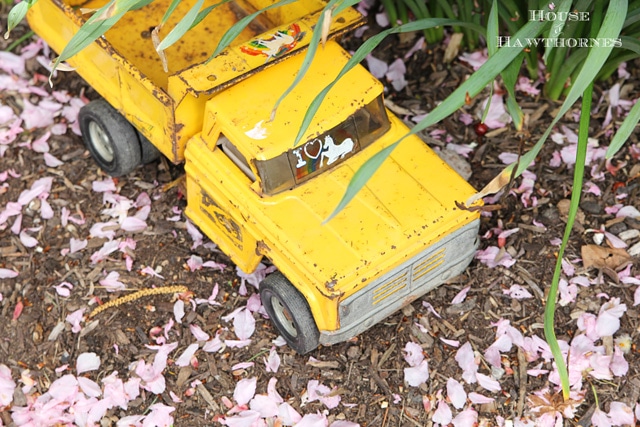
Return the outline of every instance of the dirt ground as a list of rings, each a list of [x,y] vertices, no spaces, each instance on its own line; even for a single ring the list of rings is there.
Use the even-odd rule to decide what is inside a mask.
[[[54,177],[49,202],[56,215],[43,221],[37,205],[23,215],[22,224],[38,242],[30,249],[8,227],[0,232],[0,267],[18,270],[19,276],[0,280],[0,362],[8,366],[16,380],[28,368],[40,394],[60,375],[55,370],[65,364],[73,367],[79,353],[94,352],[101,357],[100,371],[89,374],[95,381],[117,371],[126,376],[133,361],[153,358],[151,331],[174,318],[172,294],[148,297],[110,309],[83,324],[83,332],[75,334],[64,318],[78,309],[88,307],[95,296],[104,302],[122,293],[108,293],[98,284],[107,272],[117,271],[128,289],[141,289],[164,285],[185,285],[196,298],[208,298],[215,284],[219,284],[218,306],[200,305],[172,329],[169,341],[180,343],[171,360],[194,341],[187,325],[196,324],[212,336],[218,330],[223,338],[235,339],[231,323],[221,318],[245,304],[255,289],[248,285],[249,296],[239,295],[241,280],[225,255],[203,244],[192,250],[193,240],[185,228],[183,188],[169,185],[182,174],[180,167],[161,162],[152,163],[116,181],[117,193],[134,201],[145,191],[152,201],[146,229],[140,233],[118,235],[135,239],[136,245],[127,252],[133,260],[133,270],[127,271],[124,252],[116,252],[97,264],[90,257],[106,240],[91,238],[86,249],[64,255],[71,238],[86,239],[93,224],[106,221],[104,195],[92,190],[92,183],[106,178],[93,162],[78,136],[71,132],[49,137],[50,153],[65,163],[53,169],[43,162],[43,155],[22,144],[11,144],[0,159],[0,172],[12,169],[21,176],[8,179],[0,195],[0,207],[15,200],[39,178]],[[550,141],[531,170],[537,175],[533,192],[538,204],[525,206],[519,194],[506,195],[495,203],[500,207],[482,218],[481,235],[497,227],[521,230],[507,238],[505,250],[518,261],[511,267],[490,267],[475,260],[462,275],[420,299],[353,340],[300,356],[286,346],[276,348],[282,362],[277,373],[267,372],[263,362],[278,335],[268,320],[255,314],[256,329],[249,347],[227,348],[218,353],[197,352],[198,366],[177,367],[170,362],[165,374],[167,389],[160,396],[145,392],[124,410],[112,408],[102,425],[112,425],[124,415],[144,413],[151,404],[161,402],[175,407],[175,426],[219,425],[212,420],[226,411],[222,397],[232,398],[237,381],[243,378],[258,377],[257,392],[266,392],[268,379],[277,377],[279,394],[302,414],[328,411],[321,402],[301,402],[309,380],[317,380],[335,390],[343,404],[326,412],[330,421],[347,420],[365,426],[430,426],[433,409],[424,407],[428,397],[441,394],[449,377],[460,379],[460,370],[454,358],[457,349],[441,341],[440,337],[470,343],[480,354],[496,340],[494,322],[506,318],[526,336],[542,335],[544,301],[559,248],[549,241],[563,236],[564,201],[571,196],[572,167],[549,167],[556,145]],[[473,173],[469,181],[479,189],[504,166],[498,155],[528,149],[547,126],[557,105],[539,97],[528,97],[522,104],[530,122],[522,134],[508,128],[488,133],[480,142],[472,125],[464,125],[455,115],[437,126],[457,144],[479,143],[467,160]],[[584,194],[580,216],[565,258],[579,260],[582,246],[593,242],[585,229],[599,229],[604,223],[611,234],[640,228],[639,220],[617,220],[604,209],[617,203],[616,194],[628,193],[625,203],[639,207],[636,161],[625,147],[617,158],[629,162],[613,176],[608,172],[598,184],[602,195]],[[386,97],[396,105],[426,112],[453,90],[472,70],[461,61],[443,65],[441,47],[418,52],[407,62],[409,87],[399,93],[390,88]],[[584,275],[601,278],[600,284],[581,289],[577,301],[557,308],[556,319],[558,339],[570,340],[577,332],[576,315],[583,311],[598,312],[601,292],[619,298],[628,306],[619,329],[637,343],[639,333],[638,308],[633,306],[635,286],[614,281],[609,271],[593,269]],[[524,375],[522,352],[514,348],[503,355],[503,364],[510,367],[500,380],[502,391],[492,394],[478,387],[476,391],[496,398],[492,404],[475,405],[481,425],[497,425],[496,416],[513,421],[527,414],[526,396],[549,385],[547,377]],[[626,375],[608,380],[589,379],[602,408],[614,400],[637,402],[640,389],[640,353],[635,345],[626,357],[630,368]],[[408,341],[420,343],[429,362],[430,380],[418,388],[405,385],[403,370],[407,367],[402,350]],[[59,73],[54,87],[91,98],[95,96],[75,74]],[[589,425],[594,398],[590,391],[570,425]],[[376,56],[389,60],[401,55],[414,41],[401,43],[403,51],[397,49],[398,41],[385,44]],[[0,92],[0,103],[20,112],[24,106],[22,93]],[[186,262],[193,256],[226,265],[222,271],[208,267],[192,272]],[[522,285],[534,297],[517,301],[502,292],[515,284]],[[601,144],[606,145],[608,137],[599,131],[606,108],[600,108],[593,121],[593,135],[600,133]],[[85,222],[62,224],[60,213],[64,207]],[[638,63],[627,67],[632,76],[626,82],[640,88]],[[69,297],[63,297],[53,288],[64,281],[74,285]],[[465,287],[471,287],[464,303],[452,305],[451,300]],[[35,141],[45,130],[24,132],[19,141]],[[36,61],[28,61],[29,73],[48,74]],[[165,279],[139,273],[143,266],[151,266]],[[615,81],[611,80],[597,85],[595,100]],[[203,383],[192,396],[184,396],[195,379]],[[497,244],[496,235],[481,240],[481,248]],[[13,425],[7,410],[0,415],[0,425]],[[445,148],[444,138],[428,140],[435,149]],[[578,127],[570,113],[562,122],[576,131]],[[13,405],[25,404],[25,396],[15,393]],[[434,316],[422,303],[427,301],[441,317]],[[254,366],[231,369],[239,363],[252,361]],[[604,160],[599,161],[591,166],[605,171]],[[183,399],[176,404],[168,391]],[[637,132],[628,145],[638,144]],[[50,339],[59,323],[63,329]],[[522,180],[518,179],[511,187],[517,190]],[[50,92],[45,80],[38,85]],[[467,108],[472,113],[479,99]],[[17,305],[25,307],[16,317]],[[37,95],[27,96],[35,104]]]

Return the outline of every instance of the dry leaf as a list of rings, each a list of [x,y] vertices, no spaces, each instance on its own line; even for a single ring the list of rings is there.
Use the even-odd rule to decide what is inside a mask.
[[[450,40],[446,48],[443,59],[444,63],[448,63],[457,57],[463,36],[463,33],[454,33],[450,38]]]
[[[610,269],[616,271],[625,266],[633,260],[626,250],[619,248],[608,248],[595,245],[586,245],[581,247],[581,254],[585,268]]]
[[[508,169],[505,169],[482,189],[482,190],[469,198],[466,202],[466,206],[471,206],[475,202],[480,199],[484,197],[498,192],[508,184],[511,178],[512,171]]]

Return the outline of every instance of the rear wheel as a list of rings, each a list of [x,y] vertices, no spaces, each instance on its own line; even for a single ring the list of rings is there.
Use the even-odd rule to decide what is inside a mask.
[[[260,285],[260,292],[262,303],[278,331],[292,348],[300,354],[305,354],[318,347],[320,334],[307,302],[300,292],[280,273],[276,272],[266,277]]]
[[[93,101],[81,108],[79,114],[79,123],[84,142],[97,164],[109,175],[116,177],[128,174],[141,164],[141,150],[137,132],[133,126],[109,104],[102,99]]]
[[[143,134],[138,131],[136,131],[139,139],[141,152],[141,163],[146,164],[150,163],[160,158],[162,154]]]

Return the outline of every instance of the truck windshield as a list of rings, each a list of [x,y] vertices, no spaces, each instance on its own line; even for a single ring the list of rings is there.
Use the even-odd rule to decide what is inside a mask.
[[[388,130],[390,126],[381,95],[373,101],[356,112],[338,126],[275,158],[264,161],[256,161],[256,167],[261,178],[264,194],[274,194],[292,187],[342,162],[372,143]]]

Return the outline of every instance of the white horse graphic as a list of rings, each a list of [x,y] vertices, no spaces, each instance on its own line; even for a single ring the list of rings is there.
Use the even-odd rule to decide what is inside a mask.
[[[345,155],[353,151],[354,147],[354,143],[351,138],[347,138],[338,145],[335,144],[333,139],[330,135],[326,135],[324,143],[324,149],[321,154],[321,158],[320,165],[322,168],[325,157],[327,160],[327,165],[330,165],[339,159],[344,158]]]

